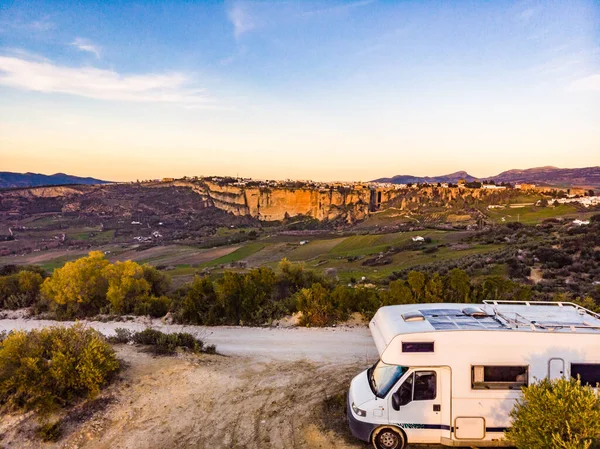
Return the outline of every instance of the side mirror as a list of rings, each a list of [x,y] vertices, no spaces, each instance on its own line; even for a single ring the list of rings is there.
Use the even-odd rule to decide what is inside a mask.
[[[397,411],[399,411],[400,407],[400,396],[398,391],[392,394],[392,408]]]

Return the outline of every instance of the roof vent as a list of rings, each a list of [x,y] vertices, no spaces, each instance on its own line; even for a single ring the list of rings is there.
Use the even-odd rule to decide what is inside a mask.
[[[413,312],[409,312],[402,314],[404,321],[409,322],[420,321],[424,321],[425,319],[424,315],[420,312],[419,311],[415,311]]]
[[[484,310],[478,307],[468,307],[464,309],[463,308],[462,313],[465,315],[470,316],[474,318],[484,318],[490,316]]]

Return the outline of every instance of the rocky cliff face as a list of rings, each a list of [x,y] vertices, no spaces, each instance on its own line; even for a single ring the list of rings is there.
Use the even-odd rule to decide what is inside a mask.
[[[319,220],[344,218],[348,221],[360,220],[368,216],[371,198],[371,191],[367,189],[361,190],[324,190],[308,189],[240,187],[226,185],[222,186],[215,183],[206,183],[205,194],[213,203],[215,207],[228,211],[236,215],[247,215],[267,221],[281,220],[298,215],[310,216]]]
[[[372,212],[392,207],[402,210],[415,210],[431,208],[471,208],[481,202],[492,204],[505,203],[514,195],[522,195],[522,192],[513,190],[499,191],[476,189],[430,187],[396,189],[392,188],[355,188],[319,189],[282,187],[274,188],[245,187],[228,184],[222,185],[210,182],[181,181],[135,184],[115,184],[98,186],[48,187],[29,188],[0,192],[0,211],[3,215],[26,214],[34,212],[47,212],[80,213],[90,216],[115,216],[179,214],[183,217],[187,213],[194,214],[201,210],[213,207],[240,217],[249,217],[265,221],[278,221],[299,215],[309,216],[319,220],[344,220],[350,223],[364,219]]]

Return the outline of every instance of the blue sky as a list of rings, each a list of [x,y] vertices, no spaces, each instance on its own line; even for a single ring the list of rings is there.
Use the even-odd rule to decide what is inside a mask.
[[[600,165],[600,3],[589,1],[537,2],[432,2],[365,0],[326,2],[261,1],[197,2],[11,2],[0,0],[0,170],[72,173],[121,180],[174,176],[220,174],[275,178],[363,180],[402,173],[434,175],[464,169],[477,176],[489,176],[506,169],[548,165],[568,167]]]

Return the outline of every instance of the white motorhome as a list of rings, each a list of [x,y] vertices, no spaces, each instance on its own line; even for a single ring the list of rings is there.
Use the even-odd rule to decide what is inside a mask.
[[[538,379],[580,375],[582,383],[596,386],[600,381],[600,316],[573,303],[503,301],[480,304],[418,304],[391,306],[380,308],[370,323],[370,330],[381,359],[376,364],[353,379],[348,393],[348,417],[351,431],[357,438],[371,442],[377,449],[400,449],[409,443],[424,443],[450,446],[505,447],[504,432],[510,424],[509,412],[521,394],[521,388]]]

